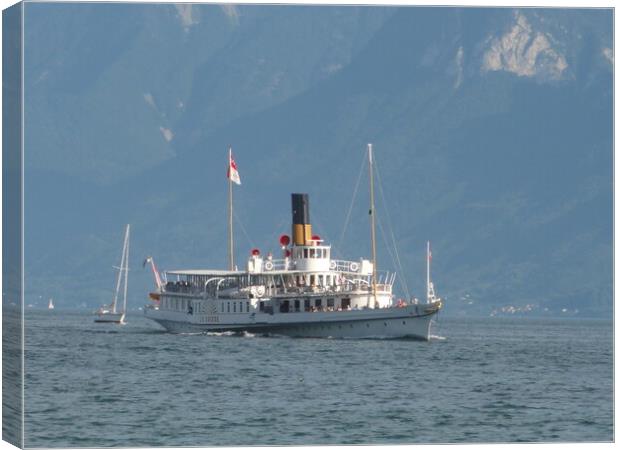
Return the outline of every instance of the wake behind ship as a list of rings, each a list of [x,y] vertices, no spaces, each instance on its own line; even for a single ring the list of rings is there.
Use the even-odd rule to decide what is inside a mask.
[[[332,259],[331,246],[312,233],[308,194],[294,193],[292,197],[292,240],[287,234],[280,237],[282,258],[263,257],[257,249],[252,250],[244,270],[175,270],[165,272],[163,283],[151,258],[149,258],[159,289],[150,295],[151,303],[145,307],[145,315],[172,332],[244,332],[302,337],[367,338],[393,338],[408,337],[429,340],[431,321],[442,307],[443,301],[435,295],[433,285],[430,279],[430,247],[427,251],[427,293],[426,304],[413,299],[395,300],[393,289],[396,273],[376,270],[373,229],[373,259],[345,260]],[[236,171],[231,155],[230,168]],[[372,165],[371,149],[369,145],[369,161]]]

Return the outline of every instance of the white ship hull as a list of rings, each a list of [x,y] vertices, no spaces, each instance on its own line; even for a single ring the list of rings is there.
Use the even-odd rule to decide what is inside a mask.
[[[145,309],[145,315],[158,323],[167,330],[174,333],[242,332],[247,332],[255,334],[280,335],[296,337],[347,338],[410,338],[429,340],[431,321],[442,305],[438,304],[410,305],[400,308],[371,309],[354,311],[293,313],[272,315],[263,313],[232,317],[232,315],[212,316],[190,315],[149,308]],[[203,323],[216,320],[220,323]]]

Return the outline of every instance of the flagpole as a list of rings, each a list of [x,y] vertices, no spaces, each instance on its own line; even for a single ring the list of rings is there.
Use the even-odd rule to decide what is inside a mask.
[[[373,265],[372,280],[372,293],[374,300],[375,308],[377,304],[377,271],[376,248],[375,223],[375,214],[374,191],[374,181],[372,149],[372,145],[370,142],[368,146],[369,174],[370,182],[370,205],[371,227],[371,236],[372,258]]]
[[[233,208],[232,185],[232,178],[230,174],[232,158],[232,147],[229,147],[229,159],[228,166],[229,164],[228,172],[229,170],[228,183],[228,246],[229,266],[229,270],[234,270],[233,231]]]
[[[427,241],[427,278],[426,282],[427,292],[427,303],[430,303],[430,263],[431,259],[430,246],[430,241]]]

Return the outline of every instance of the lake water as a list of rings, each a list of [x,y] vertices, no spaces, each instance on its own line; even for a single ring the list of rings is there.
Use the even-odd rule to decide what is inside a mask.
[[[138,315],[130,315],[126,326],[94,324],[90,314],[79,312],[26,310],[26,344],[25,443],[26,447],[181,446],[306,444],[393,444],[404,443],[612,441],[613,437],[613,325],[611,321],[527,319],[439,319],[432,341],[300,339],[218,335],[172,335]]]

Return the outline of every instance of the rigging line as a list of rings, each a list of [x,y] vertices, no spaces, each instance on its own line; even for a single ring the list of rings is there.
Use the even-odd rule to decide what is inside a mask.
[[[382,202],[386,215],[391,238],[394,249],[395,254],[397,263],[397,270],[401,272],[400,277],[406,292],[408,299],[409,297],[409,290],[405,280],[403,267],[401,261],[398,250],[389,212],[383,189],[382,184],[381,178],[378,166],[375,161],[375,172],[377,175],[378,184]]]
[[[233,211],[233,215],[236,221],[236,222],[240,227],[244,235],[248,241],[251,247],[254,248],[255,246],[254,242],[253,242],[243,224],[238,216],[234,210]]]
[[[288,218],[284,217],[284,218],[280,220],[278,224],[275,228],[275,231],[271,234],[268,242],[265,248],[269,248],[270,243],[275,242],[278,237],[278,234],[282,232],[281,230],[285,228],[286,224],[287,224]],[[280,247],[280,245],[278,241],[278,250]],[[287,234],[286,230],[284,234]]]
[[[377,224],[381,233],[385,247],[391,258],[393,264],[396,270],[397,267],[394,255],[392,251],[392,250],[388,244],[388,240],[387,240],[381,219],[377,216]]]
[[[355,201],[366,162],[366,156],[364,152],[362,155],[362,160],[359,172],[356,183],[354,189],[353,195],[345,220],[345,222],[336,247],[334,249],[336,254],[342,258],[343,256],[340,250],[342,245],[343,240],[349,223],[353,207]]]
[[[312,222],[316,223],[317,233],[312,233],[314,234],[318,234],[322,235],[322,240],[325,242],[330,242],[329,235],[327,232],[325,227],[323,227],[322,222],[317,218],[317,214],[313,213],[314,220],[313,218]]]
[[[397,246],[392,226],[391,225],[389,215],[387,212],[387,209],[385,199],[381,188],[380,186],[380,191],[382,194],[382,200],[384,203],[384,209],[386,209],[386,213],[388,221],[388,227],[390,234],[392,247],[393,247],[395,259],[395,264],[397,268],[397,273],[400,280],[402,284],[408,299],[410,297],[410,293],[406,279],[404,275],[404,271],[400,257],[398,251],[398,246]],[[386,242],[386,246],[389,248],[390,247]],[[381,184],[378,185],[381,186]]]
[[[386,248],[392,260],[392,262],[397,269],[396,274],[405,292],[406,298],[410,298],[410,294],[407,283],[404,278],[404,274],[400,271],[398,269],[395,256],[391,249],[385,234],[384,228],[382,224],[381,220],[379,216],[377,216],[377,222]]]

